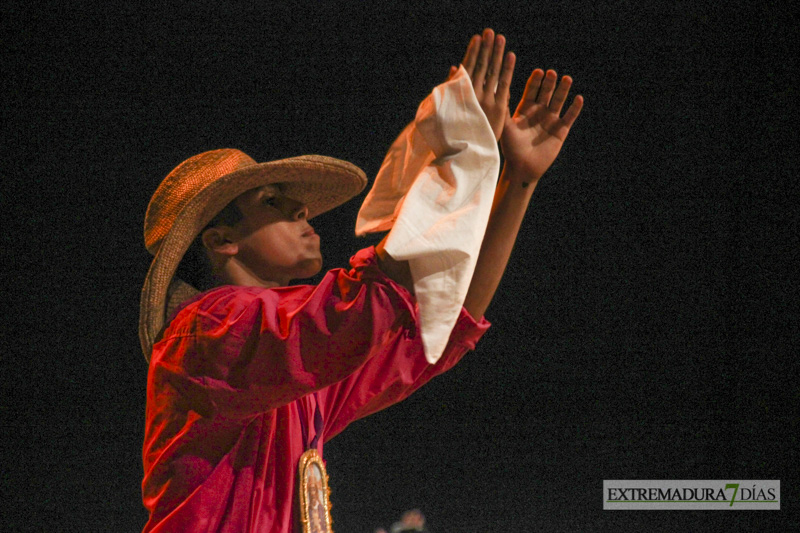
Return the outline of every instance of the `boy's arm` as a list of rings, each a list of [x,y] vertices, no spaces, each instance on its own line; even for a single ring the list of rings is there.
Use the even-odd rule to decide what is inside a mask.
[[[504,55],[505,39],[500,35],[496,36],[491,29],[486,29],[481,36],[474,36],[471,40],[462,64],[472,79],[474,90],[496,136],[500,141],[506,161],[496,190],[492,209],[472,280],[464,302],[465,309],[474,317],[482,317],[491,301],[503,275],[521,224],[536,184],[555,159],[583,105],[583,97],[577,96],[564,115],[560,116],[573,80],[566,75],[556,87],[557,76],[555,71],[534,70],[527,82],[525,90],[512,118],[508,109],[509,89],[515,61],[514,53]],[[385,237],[376,248],[380,267],[390,277],[413,292],[413,284],[407,262],[394,260],[384,250]]]
[[[504,55],[505,39],[502,35],[495,36],[491,29],[487,29],[482,36],[474,35],[470,41],[462,63],[470,76],[476,97],[489,122],[496,139],[499,139],[509,115],[508,108],[509,92],[516,57],[512,52]],[[407,261],[397,261],[386,252],[384,247],[389,234],[376,246],[376,251],[379,267],[391,278],[414,294],[413,280]],[[458,69],[452,66],[449,77],[453,76]],[[478,319],[481,315],[470,314]]]
[[[549,69],[546,74],[541,69],[535,69],[529,78],[522,97],[513,116],[508,111],[500,140],[505,162],[496,191],[492,209],[473,277],[463,306],[474,317],[482,316],[490,303],[504,272],[533,192],[541,177],[554,161],[583,106],[583,97],[577,95],[562,118],[561,113],[573,80],[566,75],[556,87],[557,73]],[[482,39],[488,38],[486,30]]]

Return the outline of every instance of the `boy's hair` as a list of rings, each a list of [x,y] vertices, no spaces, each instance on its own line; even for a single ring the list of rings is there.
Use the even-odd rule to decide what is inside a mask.
[[[196,237],[178,265],[175,276],[201,291],[207,291],[217,284],[213,274],[213,266],[208,256],[202,240],[202,235],[207,229],[220,226],[233,226],[242,220],[244,215],[233,200],[209,222],[209,223]]]

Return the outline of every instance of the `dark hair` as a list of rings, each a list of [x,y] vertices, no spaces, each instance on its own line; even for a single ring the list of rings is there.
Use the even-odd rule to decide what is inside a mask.
[[[184,255],[177,268],[175,276],[201,291],[209,290],[215,286],[215,280],[213,274],[213,266],[202,242],[202,234],[207,229],[220,226],[233,226],[243,220],[244,216],[236,203],[232,201],[212,219],[206,227],[200,232]]]

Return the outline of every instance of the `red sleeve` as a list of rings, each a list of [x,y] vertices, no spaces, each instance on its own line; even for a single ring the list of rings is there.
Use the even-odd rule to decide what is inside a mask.
[[[353,265],[377,282],[390,288],[401,298],[404,305],[404,313],[398,316],[397,332],[386,337],[385,341],[359,369],[342,380],[320,391],[318,395],[325,425],[324,436],[326,441],[340,432],[351,422],[376,412],[403,400],[432,378],[452,368],[467,351],[474,349],[477,342],[490,325],[484,318],[476,322],[463,307],[441,358],[433,365],[426,360],[421,338],[418,331],[418,314],[414,299],[406,289],[389,278],[379,268],[374,254],[355,256]]]
[[[490,325],[485,319],[477,322],[462,308],[461,314],[455,326],[448,344],[441,358],[433,366],[425,358],[421,341],[414,328],[408,329],[409,334],[394,339],[392,343],[384,346],[380,353],[369,360],[358,370],[343,380],[328,387],[319,393],[321,407],[325,424],[324,441],[329,440],[344,429],[352,422],[402,401],[434,377],[450,369],[470,350],[474,349],[475,344]]]
[[[349,409],[342,419],[364,416],[403,398],[428,379],[452,366],[467,349],[471,348],[486,326],[481,326],[465,335],[452,334],[451,344],[437,365],[428,365],[422,353],[421,342],[416,333],[416,314],[413,300],[407,291],[385,276],[377,267],[374,248],[360,251],[351,261],[351,270],[336,269],[328,272],[319,285],[266,289],[250,287],[223,287],[204,293],[185,307],[176,315],[154,347],[150,371],[152,381],[175,389],[192,410],[203,416],[221,415],[236,418],[270,410],[313,392],[335,384],[323,404],[335,420],[335,412]],[[464,328],[463,312],[456,329]],[[399,367],[390,372],[388,368],[395,364]]]

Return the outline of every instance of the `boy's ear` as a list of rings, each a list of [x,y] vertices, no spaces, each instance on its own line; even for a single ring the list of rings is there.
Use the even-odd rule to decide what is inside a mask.
[[[203,233],[201,239],[205,248],[214,253],[232,257],[238,253],[238,245],[233,234],[233,229],[227,226],[207,228]]]

